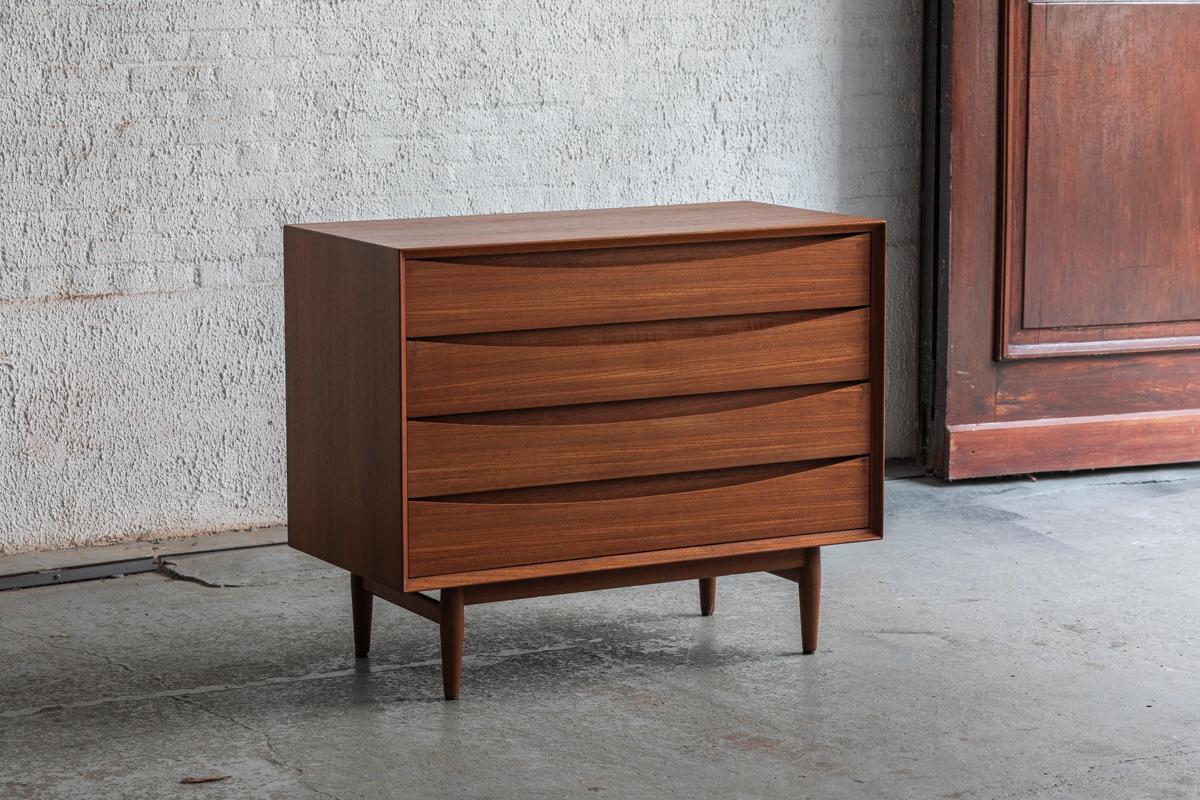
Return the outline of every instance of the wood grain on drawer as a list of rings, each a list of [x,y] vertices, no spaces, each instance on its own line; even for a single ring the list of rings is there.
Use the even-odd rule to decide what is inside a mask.
[[[833,382],[858,381],[868,379],[869,310],[859,309],[836,312],[804,312],[608,325],[408,341],[408,415],[414,417],[584,403]]]
[[[415,577],[528,564],[867,527],[868,519],[868,457],[843,461],[763,466],[652,478],[640,478],[456,496],[452,499],[408,501],[410,576]]]
[[[410,260],[405,262],[405,291],[408,335],[418,337],[465,333],[796,310],[863,306],[869,303],[869,234],[849,236],[796,238],[471,257],[434,261]]]
[[[419,497],[738,466],[797,461],[863,454],[869,451],[869,388],[867,384],[784,388],[465,415],[408,422],[408,496]]]

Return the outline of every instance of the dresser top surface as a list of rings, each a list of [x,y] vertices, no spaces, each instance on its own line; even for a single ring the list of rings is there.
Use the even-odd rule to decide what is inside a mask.
[[[290,227],[347,238],[423,256],[468,252],[538,250],[644,243],[673,243],[741,238],[850,233],[868,230],[880,224],[878,220],[755,202],[732,202],[569,211],[304,224]]]

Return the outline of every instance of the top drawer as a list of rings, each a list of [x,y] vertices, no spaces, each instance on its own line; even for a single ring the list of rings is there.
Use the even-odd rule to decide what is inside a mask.
[[[606,323],[864,306],[869,304],[869,233],[848,236],[789,238],[677,245],[648,246],[405,261],[406,335],[413,337],[573,326]]]

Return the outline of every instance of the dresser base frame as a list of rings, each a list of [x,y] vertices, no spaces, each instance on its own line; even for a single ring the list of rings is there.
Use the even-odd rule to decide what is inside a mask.
[[[715,609],[717,576],[767,571],[798,584],[803,654],[815,653],[818,639],[821,575],[820,546],[804,549],[741,555],[688,562],[632,567],[591,573],[544,577],[498,583],[442,588],[437,600],[419,592],[406,592],[358,575],[350,576],[355,653],[360,659],[369,655],[373,599],[378,597],[437,623],[440,629],[443,687],[446,700],[454,700],[459,696],[461,684],[465,606],[514,599],[695,579],[699,579],[700,611],[703,616],[711,616]]]

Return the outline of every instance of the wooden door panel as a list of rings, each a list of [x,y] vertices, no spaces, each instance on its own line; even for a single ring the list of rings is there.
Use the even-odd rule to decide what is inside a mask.
[[[1038,328],[1200,320],[1200,174],[1186,166],[1200,164],[1200,23],[1200,6],[1048,4],[1037,7],[1030,18],[1028,174],[1042,178],[1027,184],[1024,310],[1026,327]]]
[[[996,4],[943,0],[934,10],[927,66],[933,78],[926,127],[938,155],[931,172],[941,188],[927,196],[927,209],[939,228],[926,241],[926,262],[934,305],[926,333],[930,349],[928,461],[935,472],[953,478],[1200,460],[1200,190],[1200,2],[1036,2],[1009,0]]]
[[[1007,362],[998,375],[989,416],[997,421],[1103,415],[1114,413],[1157,412],[1183,408],[1200,408],[1200,352],[1185,352],[1133,354],[1118,358],[1035,359]]]
[[[1005,16],[1004,229],[997,354],[1003,359],[1200,347],[1200,149],[1200,17],[1200,5],[1129,3],[1033,3],[1011,0]]]

